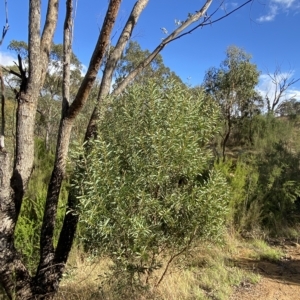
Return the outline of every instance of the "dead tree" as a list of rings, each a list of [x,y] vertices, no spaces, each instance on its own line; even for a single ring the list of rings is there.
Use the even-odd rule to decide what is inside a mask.
[[[280,67],[277,67],[275,71],[272,73],[268,72],[267,75],[270,79],[272,84],[270,90],[268,91],[267,92],[265,97],[267,105],[268,112],[275,113],[276,113],[280,106],[280,103],[284,101],[288,101],[292,99],[295,95],[288,97],[287,93],[290,87],[296,83],[300,80],[300,78],[296,79],[292,77],[293,73],[292,71],[289,71],[285,73],[281,71]]]

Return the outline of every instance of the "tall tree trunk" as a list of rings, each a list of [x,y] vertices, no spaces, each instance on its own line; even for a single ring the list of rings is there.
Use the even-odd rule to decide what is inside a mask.
[[[45,210],[41,233],[40,246],[40,260],[35,281],[37,285],[41,289],[40,293],[54,293],[57,291],[59,282],[72,244],[76,228],[77,220],[72,232],[70,232],[70,228],[63,226],[56,252],[53,245],[53,237],[56,220],[57,207],[61,186],[65,175],[66,163],[72,127],[77,116],[85,104],[87,100],[89,93],[95,81],[104,55],[109,42],[111,32],[117,16],[121,2],[121,0],[111,0],[107,12],[96,46],[90,62],[89,67],[76,96],[71,105],[69,99],[70,71],[71,39],[72,13],[72,0],[67,0],[67,11],[64,29],[64,65],[63,94],[62,115],[59,130],[54,167],[48,188]],[[64,224],[68,224],[70,217],[69,207],[65,216]],[[69,205],[73,203],[70,199]],[[67,230],[68,236],[65,235]]]
[[[231,121],[231,114],[230,109],[228,109],[227,116],[227,130],[224,138],[222,142],[222,150],[223,162],[225,162],[226,158],[225,152],[226,150],[226,146],[231,133],[232,122]]]
[[[40,0],[31,0],[29,3],[29,26],[28,47],[29,53],[28,62],[29,72],[28,77],[23,69],[21,58],[19,58],[19,64],[20,76],[22,80],[19,92],[16,99],[18,103],[16,115],[16,135],[15,154],[13,160],[13,171],[11,172],[12,159],[5,149],[1,149],[0,161],[1,171],[0,208],[0,238],[2,250],[0,253],[0,282],[4,288],[9,298],[26,299],[32,299],[34,287],[32,279],[28,271],[22,262],[19,255],[14,246],[14,235],[15,227],[21,207],[24,194],[28,184],[32,171],[34,155],[34,132],[35,120],[39,90],[43,83],[42,78],[41,57],[45,59],[42,65],[48,65],[47,56],[49,52],[56,23],[55,19],[44,31],[44,34],[49,36],[44,38],[43,45],[43,51],[41,51],[40,28]],[[49,0],[49,5],[54,2],[58,3],[58,1]]]
[[[34,154],[34,134],[35,116],[40,83],[40,34],[39,30],[40,26],[40,1],[30,1],[29,14],[29,77],[23,76],[20,90],[17,99],[18,102],[16,124],[16,149],[13,166],[13,173],[11,179],[9,179],[11,174],[10,169],[10,155],[4,150],[2,151],[0,164],[3,168],[0,197],[0,217],[1,221],[0,230],[0,237],[3,250],[0,255],[0,280],[10,298],[18,298],[27,299],[31,297],[31,278],[26,268],[21,261],[19,256],[14,246],[14,232],[16,223],[20,210],[24,193],[28,183],[32,170]],[[21,61],[18,67],[22,70]]]

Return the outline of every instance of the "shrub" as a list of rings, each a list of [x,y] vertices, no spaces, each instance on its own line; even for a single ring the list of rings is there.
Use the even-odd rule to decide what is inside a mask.
[[[80,200],[81,220],[81,232],[86,248],[96,253],[111,256],[117,270],[127,271],[130,284],[137,279],[136,275],[144,273],[146,282],[154,269],[161,267],[160,256],[169,255],[169,262],[192,246],[193,242],[200,239],[211,240],[221,238],[228,205],[228,192],[226,180],[221,173],[213,169],[213,158],[208,146],[209,142],[218,129],[219,111],[215,104],[205,100],[201,93],[193,97],[189,91],[172,82],[168,82],[163,89],[155,84],[133,86],[123,95],[111,103],[104,113],[99,129],[97,139],[88,145],[90,151],[85,156],[82,151],[75,177],[77,196]]]

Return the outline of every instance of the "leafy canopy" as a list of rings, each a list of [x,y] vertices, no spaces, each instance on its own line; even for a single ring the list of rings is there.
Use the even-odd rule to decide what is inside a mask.
[[[260,73],[257,69],[257,66],[250,61],[251,56],[242,49],[235,46],[229,46],[226,52],[226,59],[221,64],[220,68],[210,68],[206,73],[204,81],[204,86],[206,90],[220,105],[224,115],[230,114],[232,116],[246,116],[252,113],[253,110],[258,108],[258,105],[261,100],[255,89],[255,87],[258,83]]]

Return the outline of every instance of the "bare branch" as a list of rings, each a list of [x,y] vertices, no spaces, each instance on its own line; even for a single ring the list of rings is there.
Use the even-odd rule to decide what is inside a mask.
[[[5,87],[2,72],[1,67],[0,69],[0,86],[1,92],[0,90],[1,100],[1,121],[0,140],[0,151],[2,151],[5,147],[5,139],[4,141],[5,135]]]
[[[218,7],[213,13],[208,16],[204,18],[203,22],[202,22],[190,30],[180,35],[172,40],[173,41],[178,39],[186,35],[190,34],[197,29],[208,25],[212,25],[212,24],[217,22],[227,17],[232,14],[246,5],[251,2],[253,2],[253,0],[249,0],[237,7],[233,10],[227,13],[221,17],[215,20],[211,21],[211,20],[213,16],[219,9],[223,4],[223,0]]]
[[[59,0],[49,0],[48,5],[46,19],[41,39],[40,51],[41,57],[41,69],[40,86],[42,87],[44,83],[47,71],[49,60],[51,46],[53,37],[56,27],[58,16]]]
[[[20,72],[21,77],[19,78],[23,79],[21,80],[25,82],[27,80],[26,73],[26,68],[24,71],[23,65],[22,58],[18,53],[18,65],[17,65]]]
[[[3,26],[2,36],[0,42],[0,46],[1,46],[6,35],[9,29],[8,16],[8,9],[7,0],[5,0],[5,7],[6,19],[6,23],[4,27]]]
[[[289,97],[288,99],[284,99],[289,88],[300,80],[300,78],[296,78],[298,79],[292,77],[293,73],[291,70],[287,72],[281,72],[281,69],[278,65],[273,73],[269,72],[267,74],[271,81],[273,85],[273,95],[270,95],[270,91],[268,91],[265,97],[267,104],[269,113],[270,112],[271,112],[275,113],[279,107],[280,102],[284,100],[288,101],[289,100],[293,98],[293,96]]]
[[[216,13],[216,10],[210,17],[205,17],[207,11],[212,3],[212,0],[207,0],[200,10],[191,16],[184,22],[156,47],[156,48],[137,68],[130,73],[128,75],[117,87],[112,93],[112,95],[118,95],[124,91],[127,86],[144,68],[148,66],[151,62],[157,55],[167,44],[180,38],[185,35],[189,34],[198,28],[204,26],[209,25],[222,19],[228,16],[244,6],[254,0],[249,0],[232,11],[226,14],[220,18],[214,21],[210,21],[212,15]],[[181,33],[192,24],[198,21],[198,20],[202,18],[203,16],[205,20],[187,32]]]
[[[156,289],[159,286],[166,274],[172,262],[175,258],[179,256],[183,253],[189,248],[191,244],[194,239],[195,236],[198,229],[199,228],[195,228],[194,232],[193,233],[190,237],[188,242],[185,247],[184,247],[176,253],[172,255],[171,256],[167,263],[165,268],[162,274],[159,279],[155,285]]]
[[[13,70],[9,69],[11,70],[9,70],[5,68],[6,72],[7,70],[8,72],[9,73],[16,76],[21,79],[22,78],[21,74],[18,73]]]
[[[112,93],[112,95],[119,95],[136,76],[139,73],[147,66],[151,63],[151,62],[166,45],[173,40],[184,30],[193,23],[197,21],[202,17],[203,17],[206,12],[210,6],[212,2],[212,0],[207,0],[206,2],[200,10],[190,17],[184,22],[156,47],[156,48],[138,67],[130,73],[128,75],[118,86]]]

